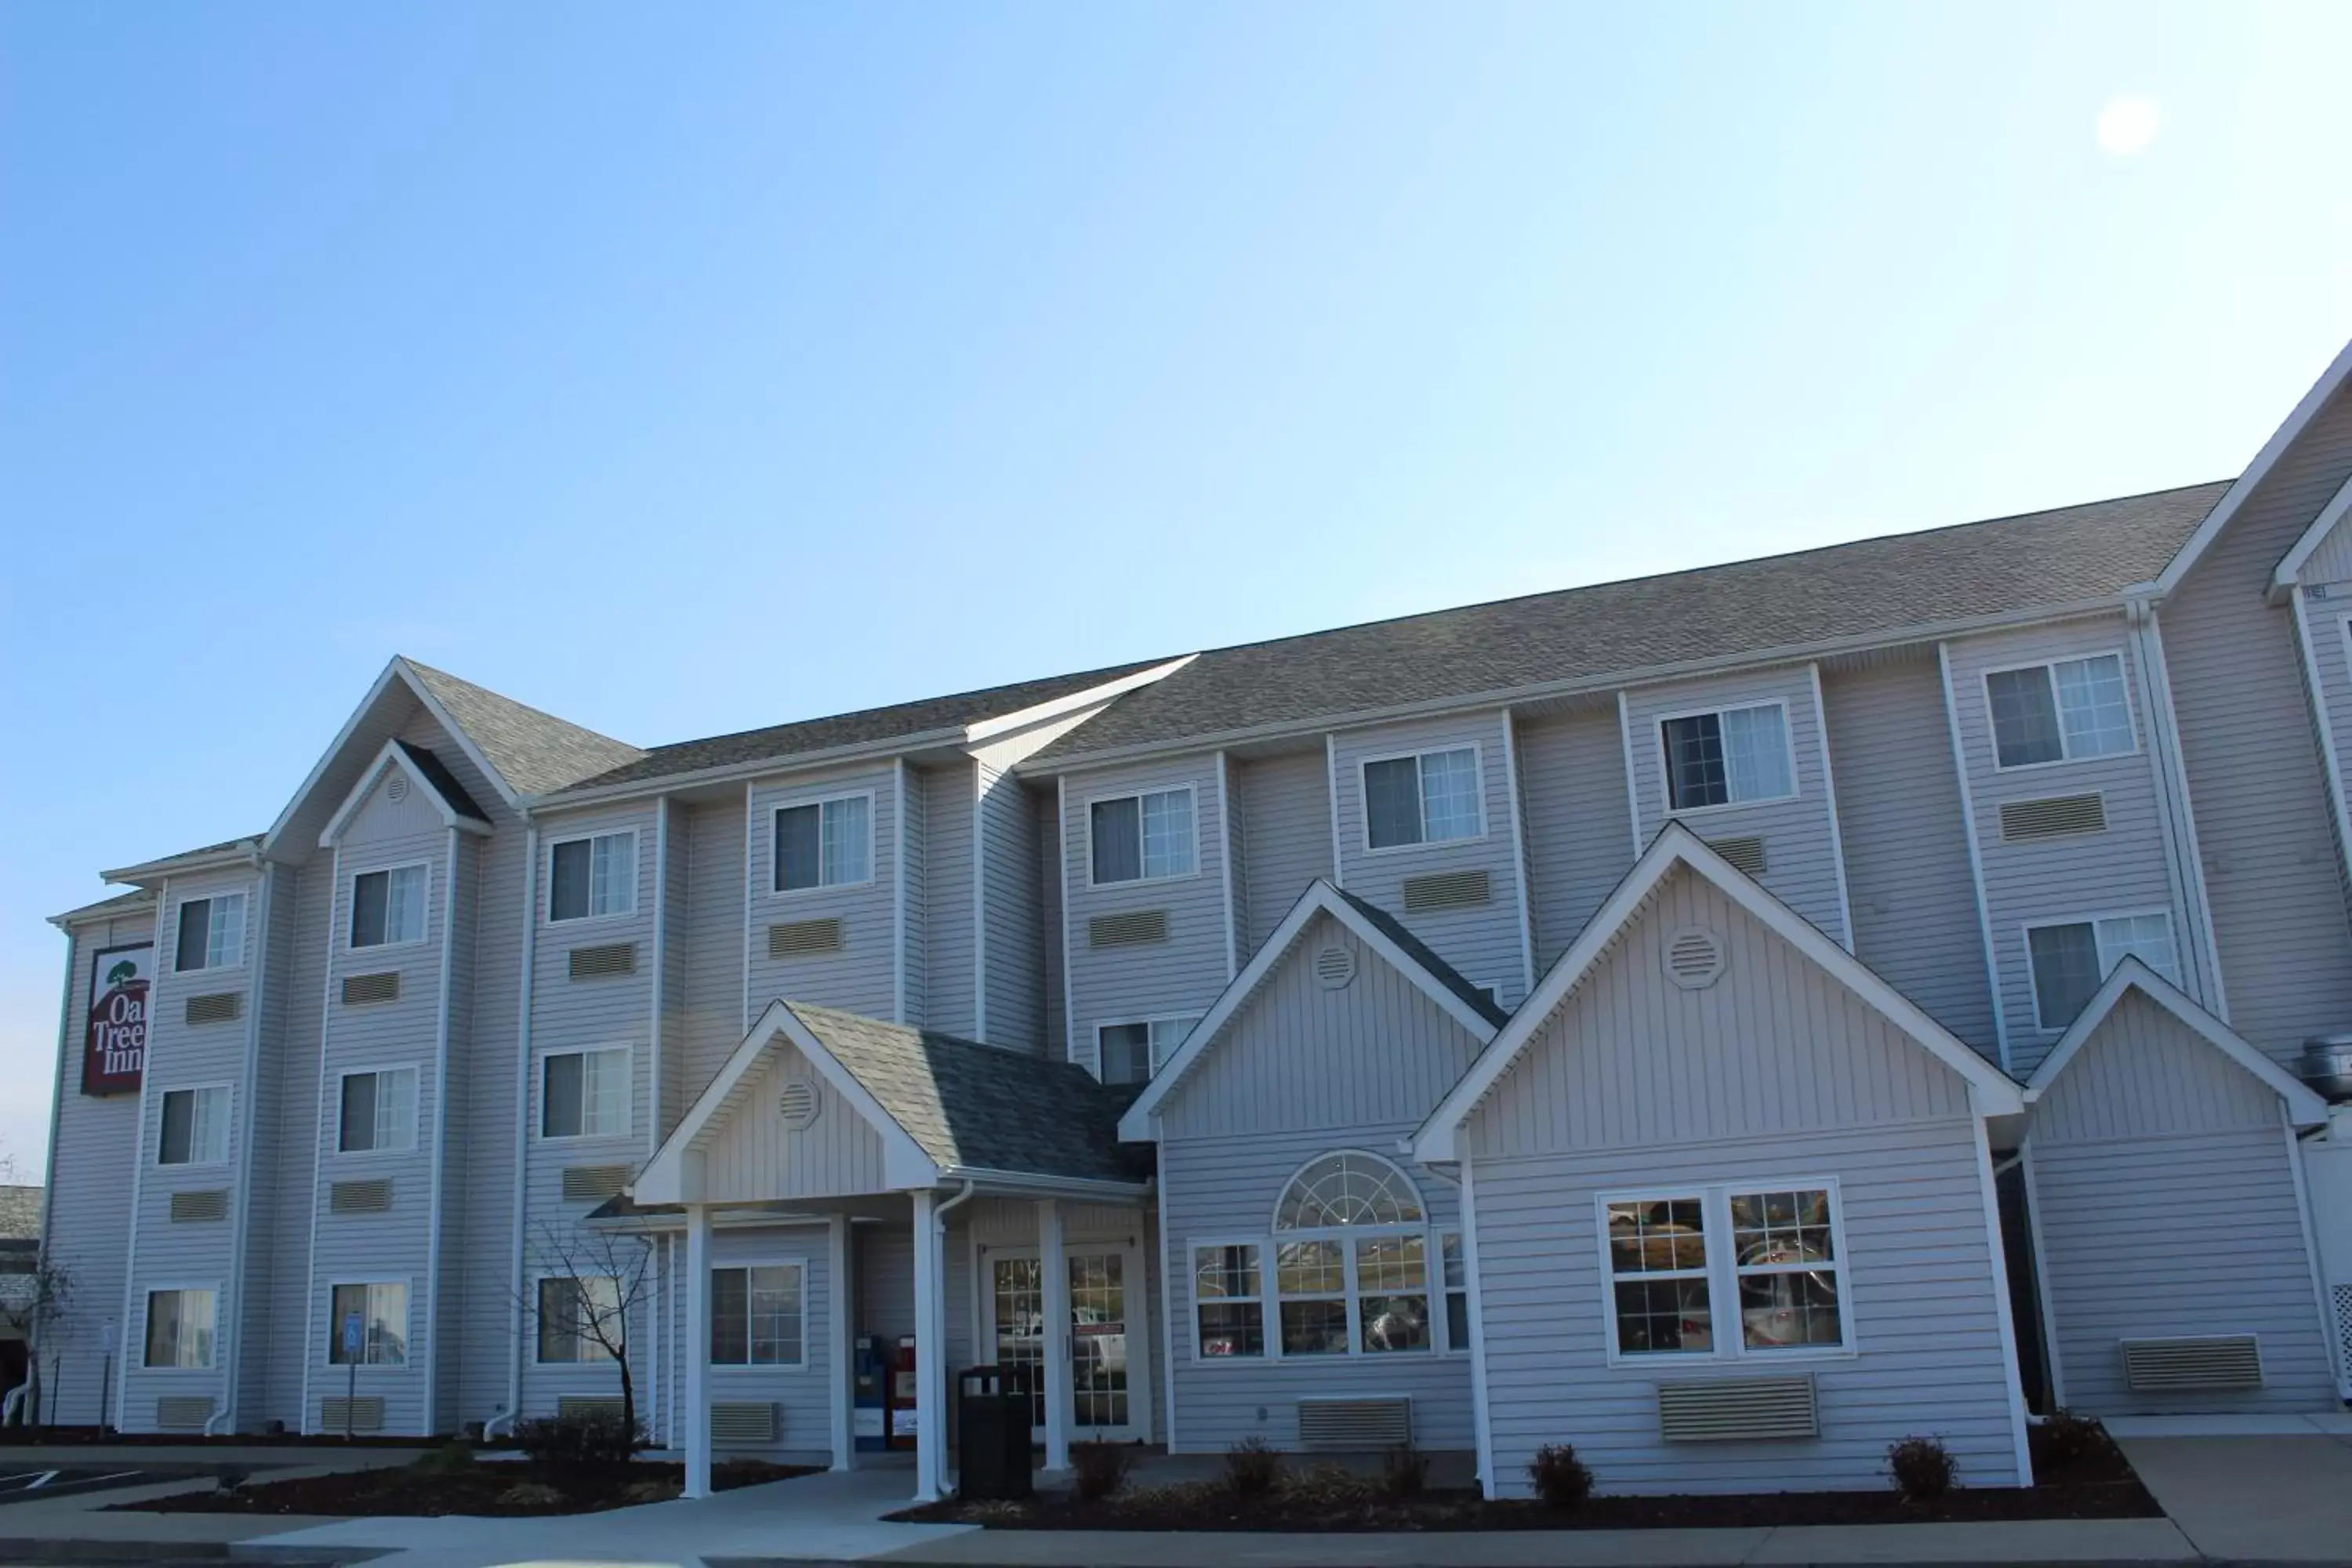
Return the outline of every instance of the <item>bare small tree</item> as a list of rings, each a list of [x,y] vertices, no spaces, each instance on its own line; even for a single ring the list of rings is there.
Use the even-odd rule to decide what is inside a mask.
[[[536,1282],[527,1287],[520,1304],[528,1331],[541,1337],[557,1334],[596,1352],[580,1360],[610,1359],[618,1370],[624,1424],[633,1441],[639,1436],[629,1343],[631,1321],[651,1299],[653,1247],[643,1236],[596,1228],[565,1229],[541,1219],[536,1226],[531,1246]]]
[[[29,1271],[0,1275],[0,1324],[24,1340],[27,1350],[26,1395],[23,1405],[26,1425],[41,1426],[41,1354],[50,1332],[68,1312],[76,1286],[71,1269],[44,1254],[37,1259]]]

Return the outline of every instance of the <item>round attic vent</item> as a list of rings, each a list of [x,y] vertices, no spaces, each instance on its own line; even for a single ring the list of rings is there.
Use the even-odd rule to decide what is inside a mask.
[[[796,1131],[804,1130],[814,1122],[818,1113],[819,1100],[814,1086],[805,1079],[796,1079],[785,1085],[779,1098],[779,1110],[787,1130]]]
[[[408,795],[410,785],[405,773],[395,771],[386,779],[385,791],[387,800],[397,805]]]
[[[1712,931],[1693,926],[1675,932],[1667,944],[1664,962],[1667,973],[1675,984],[1685,990],[1704,989],[1715,984],[1725,968],[1725,957],[1719,939]]]
[[[1314,973],[1318,984],[1326,990],[1339,990],[1349,984],[1355,975],[1356,963],[1352,951],[1346,947],[1335,944],[1323,947],[1318,952],[1314,963]]]

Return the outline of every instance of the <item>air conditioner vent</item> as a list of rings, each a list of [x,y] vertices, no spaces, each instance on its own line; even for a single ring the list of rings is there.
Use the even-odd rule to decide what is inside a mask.
[[[635,942],[622,942],[570,949],[568,955],[568,977],[573,981],[625,976],[635,973]]]
[[[1168,912],[1164,910],[1146,910],[1094,917],[1089,921],[1089,946],[1097,948],[1167,941],[1169,932]]]
[[[836,952],[843,947],[842,921],[837,916],[785,923],[772,924],[768,931],[768,952],[772,960]]]
[[[1352,950],[1343,945],[1332,944],[1319,949],[1314,962],[1314,975],[1318,985],[1325,990],[1342,990],[1350,984],[1356,973],[1356,960]]]
[[[593,1415],[604,1415],[617,1417],[624,1413],[624,1401],[616,1396],[563,1394],[557,1398],[558,1415],[568,1417]]]
[[[404,773],[394,769],[386,781],[385,789],[386,799],[394,804],[404,801],[409,793],[409,782]]]
[[[562,1196],[568,1201],[604,1201],[618,1195],[625,1189],[633,1168],[627,1164],[566,1165],[562,1175]]]
[[[2136,1392],[2160,1392],[2249,1389],[2263,1386],[2263,1373],[2258,1337],[2251,1334],[2128,1340],[2119,1342],[2128,1384]]]
[[[2103,795],[2091,793],[2004,803],[2000,808],[2001,838],[2006,844],[2104,831],[2106,826]]]
[[[172,1223],[198,1223],[221,1221],[226,1217],[228,1194],[225,1188],[173,1192],[170,1197],[169,1216]]]
[[[233,1022],[241,1016],[243,994],[232,992],[189,996],[185,1003],[185,1023],[192,1026]]]
[[[166,1395],[156,1398],[154,1409],[154,1426],[159,1431],[201,1432],[214,1415],[214,1400],[209,1395]]]
[[[1412,1440],[1411,1400],[1407,1397],[1299,1399],[1297,1411],[1301,1449],[1312,1452],[1353,1452],[1383,1451],[1409,1445]]]
[[[1657,1397],[1661,1436],[1668,1441],[1694,1442],[1815,1437],[1819,1430],[1815,1384],[1811,1374],[1660,1384]]]
[[[710,1437],[714,1447],[746,1447],[767,1446],[775,1442],[777,1434],[776,1405],[772,1402],[713,1402],[710,1408]]]
[[[383,1427],[385,1400],[380,1394],[352,1397],[331,1395],[321,1401],[320,1421],[317,1432],[321,1435],[340,1435],[347,1431],[354,1433],[379,1433]]]
[[[344,1005],[357,1005],[394,1002],[398,999],[401,990],[401,973],[397,971],[346,975],[341,984],[341,997]]]
[[[1752,878],[1762,878],[1769,868],[1764,838],[1755,836],[1741,836],[1709,841],[1709,847],[1737,869]]]
[[[362,1179],[331,1183],[330,1208],[332,1214],[387,1213],[392,1206],[392,1184],[390,1178]]]
[[[1710,987],[1720,978],[1726,962],[1721,942],[1712,931],[1697,927],[1686,927],[1674,933],[1667,945],[1664,963],[1669,978],[1678,986],[1688,991]]]
[[[815,1085],[803,1078],[786,1083],[779,1096],[779,1113],[788,1131],[803,1131],[816,1121],[821,1102]]]
[[[1406,879],[1402,885],[1403,907],[1408,913],[1484,905],[1490,900],[1489,875],[1483,869],[1428,874]]]

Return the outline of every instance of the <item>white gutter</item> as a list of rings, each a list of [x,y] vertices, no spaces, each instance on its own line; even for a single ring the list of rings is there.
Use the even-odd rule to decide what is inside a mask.
[[[1132,1183],[1090,1178],[1066,1178],[1045,1174],[951,1165],[939,1168],[942,1181],[960,1181],[969,1187],[976,1184],[994,1189],[1050,1192],[1062,1195],[1139,1198],[1150,1195],[1154,1189],[1150,1182]]]
[[[223,848],[160,858],[152,861],[100,872],[100,880],[110,883],[135,884],[204,871],[258,866],[261,858],[259,839],[247,837]]]

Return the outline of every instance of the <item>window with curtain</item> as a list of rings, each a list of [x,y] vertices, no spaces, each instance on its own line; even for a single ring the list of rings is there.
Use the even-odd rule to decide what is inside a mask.
[[[244,932],[245,894],[238,892],[184,900],[179,907],[173,969],[178,973],[235,967],[242,963],[242,941]]]
[[[1196,868],[1193,791],[1187,787],[1095,800],[1089,805],[1089,841],[1092,880],[1097,885],[1192,875]]]
[[[1099,1026],[1097,1030],[1101,1082],[1113,1085],[1145,1083],[1158,1071],[1199,1020],[1198,1014],[1181,1016]]]
[[[635,909],[636,881],[635,834],[626,831],[558,841],[551,849],[550,921],[560,921],[631,913]]]
[[[353,879],[349,944],[354,949],[423,942],[425,934],[425,904],[428,868],[422,864],[360,873]]]
[[[1776,702],[1669,718],[1662,721],[1661,731],[1671,809],[1685,810],[1784,798],[1794,795],[1785,709]]]
[[[711,1275],[712,1323],[709,1359],[712,1364],[798,1366],[803,1361],[803,1269],[798,1263],[713,1268]]]
[[[1476,837],[1483,832],[1476,748],[1465,746],[1365,762],[1362,770],[1367,847],[1374,850]]]
[[[225,1163],[229,1154],[230,1089],[226,1085],[167,1090],[162,1099],[158,1164],[165,1165]]]
[[[404,1365],[406,1360],[408,1287],[403,1280],[338,1283],[331,1288],[330,1321],[328,1327],[329,1361],[331,1365]],[[354,1313],[360,1316],[364,1326],[360,1352],[355,1357],[346,1348],[344,1326]]]
[[[360,1152],[409,1150],[415,1148],[417,1073],[415,1068],[399,1068],[343,1074],[341,1078],[338,1152]]]
[[[563,1276],[541,1278],[537,1288],[537,1329],[535,1360],[544,1364],[608,1362],[614,1358],[598,1336],[616,1342],[624,1341],[619,1281],[610,1277]]]
[[[2136,739],[2120,654],[2104,655],[1990,672],[1984,677],[1998,767],[2007,769],[2127,753],[2136,748]]]
[[[2056,1032],[2068,1026],[2125,957],[2134,955],[2173,984],[2179,984],[2178,954],[2168,913],[2154,911],[2037,925],[2028,929],[2027,935],[2038,1026]]]
[[[625,1047],[585,1051],[551,1053],[542,1058],[541,1136],[548,1138],[621,1136],[630,1131],[631,1052]]]
[[[148,1293],[143,1366],[159,1369],[203,1369],[214,1366],[216,1304],[216,1294],[213,1289],[180,1288],[153,1290]]]
[[[781,892],[865,883],[872,879],[871,797],[860,795],[783,807],[775,812],[774,889]]]

